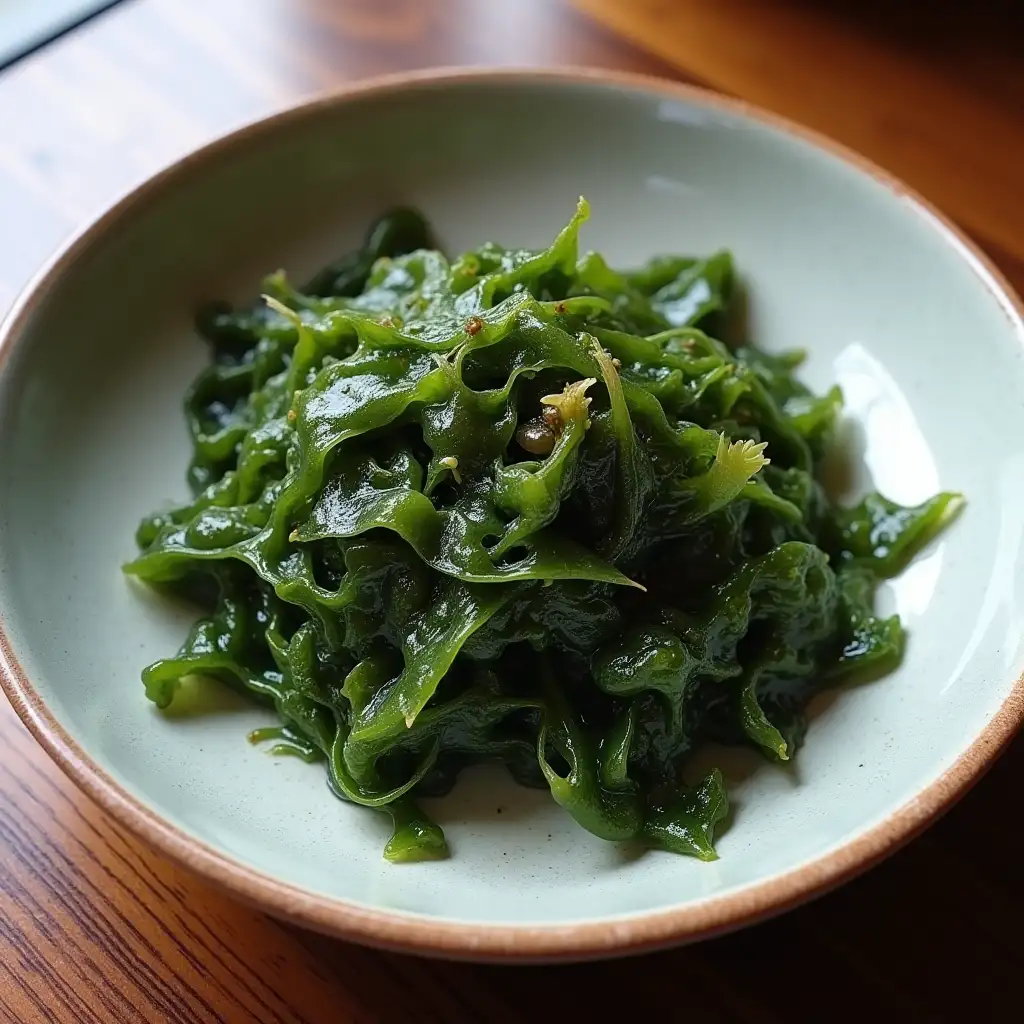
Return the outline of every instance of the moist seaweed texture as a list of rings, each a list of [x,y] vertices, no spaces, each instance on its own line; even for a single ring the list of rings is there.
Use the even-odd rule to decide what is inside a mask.
[[[206,605],[179,653],[142,673],[148,698],[165,709],[186,677],[221,680],[275,709],[283,725],[254,734],[278,751],[322,762],[336,797],[390,813],[395,827],[384,857],[402,862],[447,855],[446,839],[416,800],[450,790],[463,766],[484,760],[502,762],[519,783],[545,788],[584,828],[607,840],[632,840],[709,860],[728,800],[719,771],[695,781],[686,772],[688,756],[702,741],[754,745],[772,762],[789,759],[802,740],[809,697],[847,678],[883,675],[900,661],[904,636],[898,620],[874,615],[874,592],[942,528],[962,502],[949,492],[907,509],[874,493],[851,509],[830,502],[816,474],[842,403],[838,389],[816,397],[793,376],[801,355],[722,343],[734,288],[731,256],[657,256],[637,271],[616,271],[597,253],[578,254],[577,235],[588,209],[582,199],[571,221],[547,250],[508,250],[489,243],[452,261],[436,249],[425,221],[414,209],[393,210],[373,225],[362,248],[297,289],[279,272],[264,280],[265,302],[244,312],[211,306],[198,319],[213,356],[186,396],[192,501],[142,521],[129,573]]]

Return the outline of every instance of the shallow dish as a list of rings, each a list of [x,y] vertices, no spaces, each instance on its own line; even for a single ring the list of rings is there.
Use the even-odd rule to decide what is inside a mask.
[[[0,331],[0,674],[15,707],[51,755],[94,798],[156,846],[270,912],[358,941],[435,955],[536,960],[633,952],[715,934],[782,910],[848,879],[906,841],[951,804],[981,774],[1021,721],[1024,632],[1017,594],[1024,526],[1024,329],[1019,302],[985,258],[930,207],[880,171],[817,136],[742,105],[668,82],[599,73],[470,72],[407,76],[368,83],[259,122],[206,147],[145,183],[74,240],[27,291]],[[180,643],[191,613],[127,582],[120,572],[139,516],[183,493],[188,446],[179,400],[205,355],[190,319],[200,301],[225,295],[244,301],[265,269],[283,265],[300,277],[354,244],[374,214],[397,201],[422,207],[452,252],[490,237],[509,245],[543,245],[582,192],[596,210],[583,242],[627,266],[658,251],[732,250],[748,287],[750,334],[767,347],[805,347],[812,353],[804,377],[819,391],[838,381],[845,393],[850,434],[881,492],[909,504],[945,488],[967,494],[967,512],[885,592],[911,633],[906,659],[898,673],[819,703],[805,746],[789,769],[732,756],[725,765],[736,809],[712,865],[659,852],[639,856],[585,834],[543,794],[518,789],[499,774],[472,772],[433,811],[455,853],[449,861],[392,866],[379,857],[388,823],[331,797],[319,769],[267,756],[244,742],[248,730],[271,721],[265,712],[228,700],[203,714],[162,716],[143,698],[139,670]]]

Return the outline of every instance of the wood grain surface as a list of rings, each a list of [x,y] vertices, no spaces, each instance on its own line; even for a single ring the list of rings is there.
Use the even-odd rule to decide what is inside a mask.
[[[307,94],[371,73],[442,64],[590,64],[667,75],[708,84],[822,129],[904,177],[974,234],[1019,288],[1024,290],[1024,21],[1009,3],[930,8],[928,17],[893,14],[900,5],[802,0],[580,0],[576,9],[563,0],[129,0],[0,75],[0,311],[59,242],[133,183],[211,136]],[[1015,821],[1024,750],[1019,741],[978,787],[935,828],[880,868],[832,895],[774,922],[703,945],[628,961],[554,968],[500,968],[438,963],[361,949],[285,926],[227,898],[124,833],[74,788],[47,759],[0,699],[0,1021],[261,1022],[609,1020],[620,1011],[632,1020],[843,1021],[881,1015],[913,1022],[1017,1019],[1024,959],[1017,942],[1024,836]]]

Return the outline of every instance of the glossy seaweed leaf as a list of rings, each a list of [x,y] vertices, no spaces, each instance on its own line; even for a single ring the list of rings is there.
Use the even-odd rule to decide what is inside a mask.
[[[362,247],[296,288],[280,270],[262,281],[263,303],[242,311],[211,305],[198,318],[214,352],[184,402],[192,445],[191,500],[144,519],[136,534],[139,552],[126,571],[206,606],[178,654],[143,670],[146,695],[166,709],[217,680],[269,707],[281,722],[252,736],[325,768],[330,791],[341,800],[390,813],[394,830],[384,855],[395,862],[446,857],[448,844],[417,799],[450,791],[463,767],[481,761],[502,763],[520,783],[544,787],[591,834],[709,859],[729,802],[720,772],[692,783],[689,754],[705,740],[753,745],[774,762],[792,757],[806,730],[805,705],[823,686],[881,675],[898,665],[905,641],[898,619],[875,616],[874,592],[952,519],[963,499],[947,493],[909,509],[872,494],[853,509],[833,505],[816,474],[842,406],[838,389],[817,397],[794,376],[802,354],[768,354],[747,343],[733,348],[713,337],[736,294],[731,256],[656,256],[640,269],[622,272],[577,245],[589,208],[582,199],[569,223],[546,250],[507,249],[490,242],[451,260],[435,248],[427,223],[414,209],[396,209],[372,224]]]

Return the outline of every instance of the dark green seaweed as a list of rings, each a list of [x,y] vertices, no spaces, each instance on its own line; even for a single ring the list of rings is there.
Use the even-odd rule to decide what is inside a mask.
[[[837,388],[819,399],[793,376],[801,356],[727,346],[706,332],[728,312],[733,293],[732,258],[659,256],[630,274],[612,270],[598,254],[577,254],[577,233],[588,211],[584,201],[551,247],[538,253],[484,245],[452,262],[434,248],[428,226],[414,209],[395,210],[373,224],[363,247],[296,290],[280,272],[264,280],[265,304],[247,311],[211,306],[198,319],[214,355],[185,400],[192,441],[191,502],[143,521],[129,573],[208,604],[178,654],[143,671],[147,697],[166,709],[186,676],[220,680],[275,708],[283,726],[253,734],[277,752],[323,761],[335,796],[390,812],[395,829],[384,855],[395,862],[445,856],[445,837],[418,806],[417,797],[446,793],[466,764],[501,761],[520,783],[541,787],[592,833],[710,859],[728,800],[718,771],[695,783],[686,773],[689,754],[704,741],[754,745],[773,761],[790,759],[805,734],[804,706],[815,693],[849,678],[881,675],[900,663],[902,627],[872,611],[876,584],[898,572],[953,516],[963,501],[953,493],[904,509],[874,493],[853,509],[833,504],[816,474],[842,404]]]

